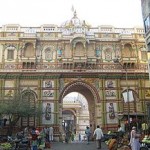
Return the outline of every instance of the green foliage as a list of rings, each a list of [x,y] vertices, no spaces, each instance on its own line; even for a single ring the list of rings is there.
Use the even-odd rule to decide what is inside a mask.
[[[4,150],[11,150],[12,147],[10,143],[6,142],[7,143],[1,143],[0,146],[0,150],[2,148]]]
[[[16,95],[13,97],[7,97],[2,100],[0,100],[0,117],[7,116],[9,123],[9,125],[10,127],[15,126],[18,121],[21,117],[27,117],[38,116],[42,114],[42,110],[40,105],[36,104],[36,105],[33,103],[29,103],[31,102],[27,99],[23,100],[22,99],[20,95]]]
[[[35,106],[30,104],[29,101],[25,100],[23,101],[20,96],[14,96],[16,97],[11,97],[8,99],[6,99],[2,101],[0,101],[0,115],[4,114],[7,115],[17,115],[21,117],[24,117],[36,115],[36,113],[41,111],[41,108],[39,106]]]

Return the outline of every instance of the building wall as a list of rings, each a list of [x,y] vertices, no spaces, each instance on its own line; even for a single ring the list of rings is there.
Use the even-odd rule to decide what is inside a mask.
[[[148,53],[150,50],[150,4],[149,0],[141,0],[141,5],[142,11],[143,21],[145,32],[145,37],[147,49]]]
[[[35,122],[31,119],[29,124],[44,125],[54,125],[59,126],[61,123],[61,106],[60,102],[62,92],[65,88],[65,86],[73,81],[81,81],[91,85],[96,92],[95,97],[91,94],[95,99],[97,96],[97,101],[93,102],[89,100],[92,107],[90,108],[97,116],[94,118],[95,124],[100,124],[104,127],[112,127],[118,124],[117,114],[120,112],[127,112],[128,106],[122,99],[122,94],[127,88],[127,82],[129,89],[134,91],[135,95],[135,101],[130,103],[130,113],[139,113],[144,114],[146,109],[145,103],[149,101],[149,97],[145,99],[145,89],[149,90],[147,62],[147,54],[145,49],[144,32],[142,28],[124,29],[126,28],[115,28],[111,26],[100,26],[95,28],[82,24],[78,25],[74,24],[70,25],[66,24],[66,25],[59,27],[55,25],[42,25],[44,26],[34,28],[22,27],[18,25],[5,25],[0,28],[0,89],[1,97],[13,96],[17,90],[21,93],[26,92],[32,93],[36,104],[40,101],[43,106],[43,111],[45,111],[46,105],[50,104],[52,112],[51,119],[47,119],[43,114],[38,122],[35,117]],[[115,112],[115,117],[109,117],[109,106],[111,102],[114,106]],[[91,97],[83,89],[80,85],[79,88],[86,96]],[[121,64],[115,64],[113,60],[119,58]],[[24,126],[28,123],[24,121],[19,123]],[[128,82],[126,79],[126,70],[127,72]],[[78,89],[74,89],[75,93]]]

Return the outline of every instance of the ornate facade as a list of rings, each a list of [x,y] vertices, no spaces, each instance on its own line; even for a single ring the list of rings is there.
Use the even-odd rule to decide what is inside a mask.
[[[12,24],[5,25],[0,28],[0,96],[3,98],[14,95],[15,92],[22,94],[24,99],[28,99],[35,106],[41,103],[44,111],[50,106],[51,116],[47,117],[45,112],[41,118],[32,117],[27,119],[23,117],[17,124],[21,126],[32,125],[40,126],[47,125],[52,125],[56,127],[61,131],[62,119],[62,103],[65,96],[71,92],[78,92],[85,96],[88,102],[90,117],[90,124],[93,129],[98,123],[104,128],[111,128],[118,125],[118,114],[122,113],[123,115],[130,114],[130,117],[137,115],[147,115],[147,104],[150,99],[150,92],[148,75],[147,54],[145,47],[144,32],[143,28],[116,28],[112,26],[104,26],[92,27],[84,21],[78,19],[76,12],[71,20],[67,21],[60,26],[54,25],[43,25],[39,27],[21,27],[20,25]],[[123,94],[128,88],[133,94],[133,101],[124,102]],[[121,64],[117,64],[112,60],[119,58]],[[129,80],[125,80],[127,76]]]

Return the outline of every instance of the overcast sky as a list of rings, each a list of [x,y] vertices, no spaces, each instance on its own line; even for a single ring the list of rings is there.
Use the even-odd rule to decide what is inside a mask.
[[[112,25],[116,27],[128,27],[143,26],[140,0],[0,0],[0,26],[7,24],[19,24],[22,26],[40,26],[44,24],[53,24],[60,25],[67,20],[70,20],[73,16],[73,14],[71,10],[72,6],[76,9],[77,15],[79,19],[87,21],[92,26],[96,27],[100,25]]]

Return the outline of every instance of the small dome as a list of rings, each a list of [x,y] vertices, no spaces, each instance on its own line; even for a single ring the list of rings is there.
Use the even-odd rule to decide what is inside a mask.
[[[74,15],[72,19],[67,21],[62,24],[62,27],[70,28],[75,27],[88,27],[91,26],[84,21],[86,20],[81,21],[77,16],[76,10],[75,12],[74,10]]]

